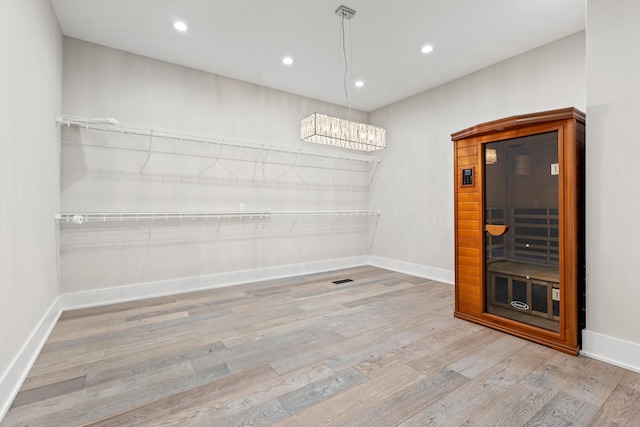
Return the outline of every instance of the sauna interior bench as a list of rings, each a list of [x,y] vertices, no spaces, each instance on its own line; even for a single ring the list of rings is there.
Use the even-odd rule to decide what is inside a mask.
[[[496,273],[511,276],[524,277],[547,282],[559,283],[559,272],[557,267],[548,265],[544,265],[508,260],[499,260],[488,264],[488,271],[491,273]]]

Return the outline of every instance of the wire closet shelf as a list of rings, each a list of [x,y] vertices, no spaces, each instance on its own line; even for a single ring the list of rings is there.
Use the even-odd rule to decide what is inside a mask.
[[[230,147],[255,151],[260,154],[255,159],[260,162],[268,162],[268,153],[281,153],[293,155],[296,159],[300,157],[312,157],[330,160],[339,160],[369,164],[371,169],[375,169],[382,162],[382,158],[365,155],[358,155],[342,153],[317,151],[301,148],[296,148],[228,137],[209,135],[191,132],[152,127],[121,123],[112,118],[96,119],[74,116],[63,115],[55,117],[60,126],[74,127],[139,136],[147,136],[151,139],[155,138],[180,141],[186,143],[194,143],[214,145],[220,148],[225,147]],[[163,154],[192,155],[187,149],[183,151],[166,152]],[[313,167],[312,163],[305,166]],[[150,147],[149,152],[155,151]]]
[[[380,210],[345,210],[341,211],[303,211],[243,212],[239,211],[194,213],[166,212],[143,213],[139,212],[105,212],[101,213],[95,212],[73,212],[59,213],[55,215],[55,219],[60,222],[77,224],[103,222],[146,221],[218,220],[231,219],[254,219],[316,217],[376,217],[380,215]]]

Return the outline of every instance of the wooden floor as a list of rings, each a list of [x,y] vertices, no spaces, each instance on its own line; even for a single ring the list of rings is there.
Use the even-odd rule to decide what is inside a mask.
[[[67,312],[61,317],[1,426],[43,426],[225,426],[250,425],[307,426],[424,426],[544,426],[569,425],[581,426],[640,425],[640,375],[585,357],[573,357],[453,317],[453,286],[370,267],[354,269]],[[342,278],[354,281],[340,284],[331,283]]]

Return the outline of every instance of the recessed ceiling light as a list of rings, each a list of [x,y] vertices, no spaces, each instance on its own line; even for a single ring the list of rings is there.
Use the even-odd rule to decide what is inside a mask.
[[[426,45],[422,47],[421,52],[426,54],[432,52],[434,49],[432,45]]]
[[[179,31],[184,32],[188,30],[188,26],[183,22],[181,21],[176,21],[174,24],[174,28]]]
[[[293,63],[293,58],[292,58],[288,56],[282,59],[283,64],[288,65],[292,65]]]
[[[359,80],[355,82],[355,86],[359,88],[363,87],[364,86],[364,82],[361,80]]]

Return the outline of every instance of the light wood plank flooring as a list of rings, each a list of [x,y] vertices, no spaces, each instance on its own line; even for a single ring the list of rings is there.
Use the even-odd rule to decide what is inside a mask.
[[[371,267],[360,268],[65,312],[53,331],[1,426],[216,426],[257,425],[300,426],[541,426],[572,425],[579,426],[640,425],[640,375],[585,357],[574,357],[453,317],[453,286]],[[341,279],[353,279],[346,283],[331,283]]]

